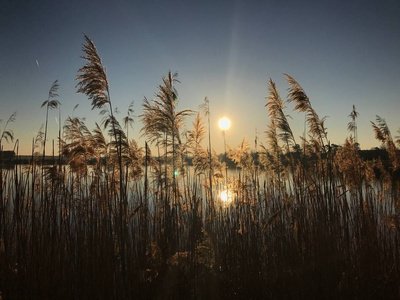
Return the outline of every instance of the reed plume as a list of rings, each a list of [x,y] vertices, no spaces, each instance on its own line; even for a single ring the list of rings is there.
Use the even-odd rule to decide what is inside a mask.
[[[42,103],[41,107],[42,109],[45,105],[46,107],[46,119],[44,131],[43,150],[43,161],[44,161],[46,150],[47,131],[48,125],[48,119],[49,109],[54,109],[59,107],[60,103],[57,99],[54,99],[59,96],[57,93],[59,87],[58,80],[55,81],[54,81],[49,91],[47,100],[46,100]],[[61,122],[60,119],[59,122]]]
[[[76,78],[78,82],[76,87],[78,88],[77,93],[85,94],[92,102],[92,109],[101,109],[100,114],[105,115],[103,122],[105,128],[111,125],[111,133],[114,138],[119,168],[120,184],[120,191],[123,192],[122,151],[122,140],[121,127],[115,117],[110,97],[109,82],[106,70],[94,44],[87,35],[83,35],[86,43],[82,45],[82,51],[86,54],[82,57],[86,62],[86,64],[78,70],[78,74]],[[124,199],[124,194],[121,194],[121,213],[123,208],[122,203],[126,201]]]
[[[74,118],[68,117],[65,122],[64,129],[64,141],[63,154],[66,158],[73,172],[76,172],[82,176],[86,176],[87,174],[88,161],[94,157],[99,157],[99,154],[96,154],[96,146],[95,141],[92,134],[85,124],[84,120],[79,118]]]
[[[384,118],[377,115],[376,118],[376,123],[371,121],[372,126],[375,134],[375,138],[381,142],[385,146],[390,158],[392,169],[393,172],[397,172],[400,168],[400,155],[399,151],[396,146],[396,144],[392,137],[391,132]]]
[[[0,138],[0,150],[2,150],[1,144],[2,146],[2,142],[4,139],[7,143],[9,142],[13,142],[14,140],[14,134],[12,130],[8,128],[11,122],[12,124],[16,119],[17,112],[13,112],[7,120],[3,128],[0,132],[1,133]],[[0,124],[2,121],[3,120],[0,120]]]
[[[81,56],[86,62],[85,66],[79,69],[78,71],[80,74],[75,78],[79,81],[77,85],[78,89],[77,92],[87,95],[92,102],[92,109],[98,108],[100,109],[104,108],[107,104],[111,106],[109,111],[112,115],[112,110],[110,98],[109,93],[109,84],[105,66],[103,68],[102,62],[97,52],[97,50],[94,44],[86,34],[84,37],[86,44],[83,44],[82,49],[86,56]]]
[[[203,104],[200,105],[200,108],[204,114],[207,119],[208,129],[208,149],[209,169],[209,183],[208,181],[210,198],[212,199],[213,197],[213,190],[212,186],[213,178],[213,173],[214,173],[212,168],[213,166],[212,157],[211,136],[211,128],[210,103],[209,98],[205,97]]]
[[[317,140],[320,144],[321,149],[325,152],[324,144],[323,140],[327,138],[327,134],[326,129],[324,126],[325,117],[321,119],[312,107],[309,99],[304,90],[296,80],[289,75],[285,74],[286,79],[290,86],[288,89],[288,102],[294,102],[295,104],[294,110],[306,113],[306,120],[309,128],[309,132],[312,138]]]
[[[182,128],[185,115],[186,116],[192,114],[192,111],[187,109],[180,111],[176,111],[177,99],[177,92],[174,86],[174,82],[178,82],[176,78],[178,73],[172,74],[170,71],[167,76],[163,78],[163,85],[158,85],[158,93],[155,94],[155,99],[150,103],[145,97],[143,105],[143,113],[140,117],[143,124],[141,131],[143,136],[146,136],[151,143],[158,142],[164,137],[164,147],[167,153],[168,146],[171,146],[172,150],[172,156],[173,170],[175,163],[175,151],[181,143],[180,129]]]
[[[198,112],[195,119],[192,124],[194,128],[188,132],[188,137],[189,141],[188,145],[190,149],[190,154],[192,154],[193,160],[193,164],[195,167],[195,173],[198,175],[203,174],[207,170],[208,166],[208,155],[201,145],[201,143],[205,137],[206,131],[204,123],[202,120],[200,112]]]
[[[360,115],[359,114],[356,110],[355,105],[353,105],[353,108],[349,116],[347,116],[351,118],[351,120],[348,124],[348,128],[347,126],[348,131],[352,132],[353,134],[354,139],[355,143],[358,143],[357,128],[356,118]]]
[[[230,159],[231,159],[236,163],[238,167],[242,168],[245,171],[251,170],[253,166],[253,159],[250,153],[250,149],[249,144],[245,138],[243,138],[243,139],[239,146],[235,149],[231,149],[228,154]]]
[[[286,116],[283,111],[285,107],[274,82],[269,78],[269,96],[265,98],[268,100],[266,106],[269,112],[270,117],[276,125],[276,129],[279,131],[278,135],[287,147],[287,151],[290,152],[289,145],[295,145],[295,139],[292,131],[289,124]]]
[[[129,127],[133,127],[134,120],[133,118],[134,108],[133,110],[134,101],[132,101],[129,106],[127,111],[127,115],[123,118],[123,122],[126,132],[127,139],[129,140]]]

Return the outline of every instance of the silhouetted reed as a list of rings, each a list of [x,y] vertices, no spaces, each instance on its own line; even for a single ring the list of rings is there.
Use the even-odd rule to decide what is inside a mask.
[[[0,289],[5,299],[314,299],[395,299],[399,297],[400,267],[399,171],[400,165],[398,141],[392,138],[386,122],[380,117],[372,124],[376,136],[384,145],[389,159],[363,160],[356,138],[356,110],[351,113],[350,135],[341,147],[331,146],[323,120],[314,110],[303,88],[288,74],[288,100],[295,103],[295,110],[305,113],[305,132],[300,145],[296,144],[285,110],[285,106],[274,83],[270,80],[266,107],[270,120],[266,133],[266,143],[254,154],[245,140],[227,153],[236,164],[239,172],[230,171],[229,178],[224,178],[224,167],[211,147],[210,134],[207,149],[201,143],[210,131],[210,102],[206,100],[205,109],[198,113],[191,129],[185,134],[181,132],[185,118],[192,110],[177,110],[176,75],[169,73],[163,80],[153,101],[144,100],[141,118],[143,137],[147,140],[144,149],[128,136],[128,125],[132,124],[132,106],[123,122],[126,132],[114,116],[108,91],[108,80],[93,42],[85,36],[84,52],[87,63],[80,71],[78,89],[87,95],[106,117],[103,123],[90,130],[81,118],[69,117],[65,120],[60,144],[62,159],[52,165],[43,165],[47,130],[42,128],[33,143],[30,164],[0,169]],[[6,123],[0,142],[14,138]],[[224,182],[229,190],[223,197]],[[148,144],[153,145],[153,155]],[[204,116],[208,127],[202,122]]]

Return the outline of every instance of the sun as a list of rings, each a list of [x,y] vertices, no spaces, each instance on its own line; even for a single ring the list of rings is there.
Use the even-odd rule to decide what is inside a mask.
[[[220,198],[221,202],[225,205],[229,205],[233,200],[232,194],[230,190],[224,190],[220,192]]]
[[[229,128],[231,124],[230,120],[228,118],[224,117],[219,120],[218,124],[220,128],[220,129],[225,131],[225,130],[229,129]]]

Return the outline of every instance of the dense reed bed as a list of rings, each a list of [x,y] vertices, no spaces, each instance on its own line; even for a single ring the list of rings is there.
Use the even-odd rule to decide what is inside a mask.
[[[84,52],[85,66],[78,72],[78,91],[85,94],[104,117],[103,122],[92,131],[87,128],[83,119],[68,117],[59,133],[60,155],[51,166],[44,164],[48,110],[58,108],[57,93],[58,81],[51,86],[48,100],[42,106],[47,108],[45,129],[33,143],[30,164],[0,168],[0,289],[4,299],[337,299],[396,299],[400,298],[399,195],[399,151],[384,120],[378,117],[372,125],[376,136],[385,146],[386,157],[367,161],[361,158],[357,142],[357,113],[354,107],[350,115],[349,137],[340,148],[330,145],[323,119],[318,116],[301,86],[288,74],[288,101],[294,102],[296,111],[304,112],[307,131],[297,144],[286,116],[284,104],[274,83],[270,79],[265,113],[269,115],[265,145],[257,145],[253,153],[245,140],[237,149],[229,149],[228,156],[238,167],[238,172],[224,172],[227,166],[212,150],[210,135],[210,102],[206,99],[194,122],[191,130],[183,134],[181,130],[185,117],[193,112],[189,110],[177,111],[176,75],[170,73],[165,77],[152,101],[145,99],[141,117],[143,138],[147,141],[143,149],[127,135],[133,112],[130,106],[126,117],[121,123],[114,117],[107,76],[93,42],[85,36]],[[13,137],[8,123],[3,129],[0,144]],[[220,195],[223,190],[228,190],[228,197]],[[150,153],[150,143],[156,153]]]

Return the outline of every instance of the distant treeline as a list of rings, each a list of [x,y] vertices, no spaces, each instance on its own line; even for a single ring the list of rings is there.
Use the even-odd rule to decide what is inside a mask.
[[[33,158],[36,163],[42,164],[42,157],[27,155],[16,155],[14,151],[0,151],[0,161],[2,165],[30,164]],[[364,161],[368,161],[376,159],[380,159],[384,164],[388,159],[388,154],[385,148],[375,148],[368,150],[359,150],[358,152],[360,156]],[[50,165],[59,164],[67,164],[66,159],[62,156],[46,156],[44,159],[44,164]],[[218,156],[219,160],[225,162],[230,169],[237,168],[241,168],[230,158],[225,156],[225,154],[219,154]],[[259,156],[257,152],[252,152],[251,155],[256,165],[259,165]],[[301,148],[299,150],[290,154],[295,159],[301,159]],[[193,166],[193,157],[186,157],[185,159],[187,166]],[[289,161],[289,154],[283,154],[282,164],[287,164]],[[98,162],[96,158],[92,158],[87,161],[87,165],[94,165]],[[335,152],[342,147],[333,144],[330,149]],[[164,163],[163,158],[154,157],[155,160]],[[105,163],[105,157],[100,159]]]

